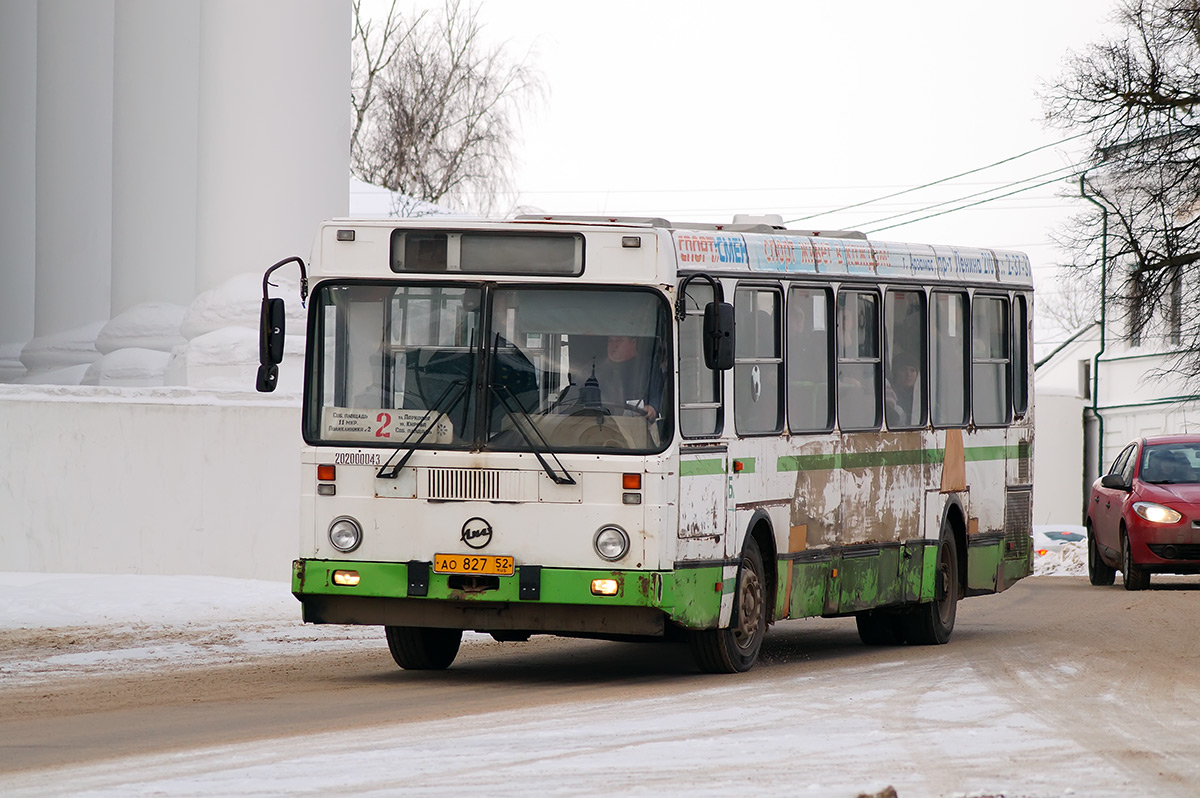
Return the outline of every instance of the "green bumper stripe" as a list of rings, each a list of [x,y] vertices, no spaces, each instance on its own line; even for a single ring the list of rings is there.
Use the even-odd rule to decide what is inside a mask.
[[[542,568],[540,584],[540,601],[544,603],[657,606],[671,602],[671,580],[658,572]],[[400,598],[408,597],[408,569],[405,563],[358,562],[303,560],[296,563],[293,572],[293,594],[321,594]],[[517,575],[499,578],[499,589],[477,593],[468,593],[448,585],[449,575],[429,572],[428,595],[421,598],[492,602],[519,601],[519,565]],[[610,597],[591,595],[591,582],[595,579],[616,579],[620,586],[618,595]],[[356,587],[345,587],[332,584],[332,573],[336,570],[354,570],[360,574],[360,582]]]
[[[722,585],[722,570],[719,566],[664,572],[542,568],[539,599],[532,601],[519,598],[519,574],[499,578],[499,589],[477,593],[469,593],[449,587],[447,575],[429,572],[428,594],[413,601],[506,602],[529,604],[590,605],[617,607],[628,606],[660,608],[680,624],[703,629],[716,623],[722,592],[732,590],[732,584]],[[311,595],[332,595],[408,599],[408,569],[405,563],[299,560],[293,563],[292,591],[299,599]],[[616,579],[620,586],[618,596],[592,596],[592,579]],[[332,585],[332,573],[337,570],[358,571],[361,580],[356,587]]]

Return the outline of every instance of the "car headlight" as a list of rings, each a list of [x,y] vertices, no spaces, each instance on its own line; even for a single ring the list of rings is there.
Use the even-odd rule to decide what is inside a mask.
[[[598,530],[594,538],[594,547],[598,555],[605,560],[613,561],[618,560],[627,553],[629,546],[629,539],[624,530],[615,526],[606,526]]]
[[[1183,516],[1176,510],[1159,504],[1148,502],[1137,502],[1133,504],[1133,511],[1140,517],[1152,523],[1165,524],[1173,524],[1179,522]]]
[[[356,549],[362,542],[362,529],[356,520],[347,516],[343,516],[334,520],[330,525],[328,535],[331,545],[340,552],[350,552]]]

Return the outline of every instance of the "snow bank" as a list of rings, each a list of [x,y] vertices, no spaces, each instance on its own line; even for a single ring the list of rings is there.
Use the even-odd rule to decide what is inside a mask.
[[[1087,547],[1085,541],[1064,543],[1059,550],[1050,550],[1044,555],[1035,555],[1034,562],[1034,576],[1078,576],[1087,574]]]

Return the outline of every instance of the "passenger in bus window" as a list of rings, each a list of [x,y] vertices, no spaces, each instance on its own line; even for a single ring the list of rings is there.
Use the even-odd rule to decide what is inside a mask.
[[[910,426],[919,422],[920,408],[919,380],[920,374],[913,356],[898,352],[894,357],[885,385],[885,403],[887,410],[887,421],[890,426]]]

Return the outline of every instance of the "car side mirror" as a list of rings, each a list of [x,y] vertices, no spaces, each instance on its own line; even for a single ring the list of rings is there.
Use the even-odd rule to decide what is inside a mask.
[[[1107,474],[1102,477],[1100,483],[1102,487],[1110,489],[1129,490],[1129,486],[1125,484],[1123,477],[1119,474]]]
[[[711,302],[705,305],[703,326],[705,366],[714,370],[728,370],[734,366],[734,310],[732,304],[723,302]]]

